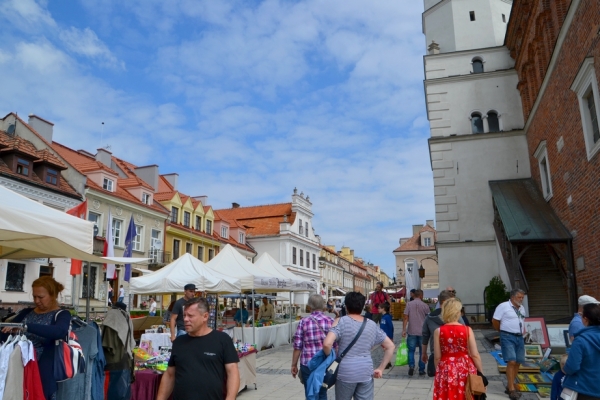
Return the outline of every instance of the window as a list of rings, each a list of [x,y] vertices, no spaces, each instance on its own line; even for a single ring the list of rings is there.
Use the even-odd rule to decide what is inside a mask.
[[[191,216],[189,212],[185,211],[183,217],[184,215],[183,225],[186,227],[190,227],[191,217]]]
[[[221,226],[221,237],[226,238],[230,237],[228,235],[228,227],[224,226]]]
[[[46,183],[57,185],[58,179],[58,172],[55,170],[51,169],[47,169],[46,172]]]
[[[195,219],[195,228],[197,231],[201,231],[202,224],[202,220],[200,216],[196,216]]]
[[[89,298],[95,298],[95,294],[97,271],[97,267],[89,265],[89,269],[85,267],[82,282],[82,298],[87,297],[89,291]]]
[[[305,222],[305,236],[308,237],[309,233],[308,226],[308,222]]]
[[[492,111],[487,113],[487,117],[489,132],[499,132],[500,130],[499,120],[498,115],[497,113]]]
[[[171,223],[177,224],[178,222],[178,208],[174,207],[172,207],[171,214]]]
[[[503,23],[506,23],[506,18],[505,14],[502,14],[502,19]]]
[[[113,192],[114,182],[113,180],[106,178],[104,178],[103,181],[103,189],[108,191]]]
[[[208,220],[206,220],[206,233],[210,235],[212,235],[212,221]]]
[[[41,265],[40,267],[39,276],[40,277],[46,276],[53,277],[54,267],[52,266],[45,266]]]
[[[100,222],[101,215],[90,211],[89,213],[88,211],[88,221],[90,221],[94,222],[94,233],[95,237],[100,235],[100,230],[99,230],[101,225]]]
[[[214,249],[209,249],[208,252],[208,257],[209,261],[213,259],[214,257]]]
[[[8,262],[7,268],[5,288],[6,291],[23,291],[25,272],[25,264],[16,263]]]
[[[186,253],[191,254],[192,254],[193,249],[193,245],[190,243],[186,243]]]
[[[431,238],[427,237],[426,236],[423,240],[424,246],[426,247],[430,247],[431,245]]]
[[[137,225],[135,225],[136,231],[136,235],[133,240],[133,244],[132,249],[138,251],[143,251],[142,244],[142,242],[143,226]]]
[[[142,193],[142,203],[145,204],[150,204],[150,198],[151,198],[150,194],[146,193]]]
[[[173,244],[173,260],[177,259],[179,258],[180,248],[180,240],[174,239]]]
[[[472,133],[476,134],[484,132],[483,127],[483,121],[481,117],[481,114],[477,113],[472,113],[471,117],[471,121]]]
[[[475,74],[482,73],[484,72],[484,68],[483,61],[480,59],[474,59],[472,60],[473,72]]]
[[[314,253],[312,256],[313,270],[316,270],[316,256]]]
[[[475,17],[475,13],[474,11],[470,11],[469,13],[470,19],[470,21],[474,21],[476,20]]]
[[[302,266],[304,265],[304,252],[301,248],[300,251],[300,257],[299,261],[300,261],[299,265]]]
[[[583,63],[570,89],[577,93],[579,102],[582,125],[588,161],[600,150],[600,130],[599,126],[600,108],[600,96],[598,88],[598,82],[595,74],[593,57],[589,57]]]
[[[245,234],[242,232],[240,232],[239,235],[239,243],[244,244],[245,242]]]
[[[16,172],[19,174],[26,176],[29,176],[29,170],[30,162],[21,158],[17,158],[17,168]]]
[[[121,246],[122,231],[122,227],[123,221],[117,219],[113,219],[112,224],[113,241],[115,246]]]
[[[546,145],[546,141],[542,141],[538,147],[535,153],[535,157],[538,161],[538,165],[539,169],[542,188],[542,191],[545,199],[548,200],[552,197],[552,186],[551,181],[550,168],[547,151]]]
[[[303,223],[302,219],[299,219],[299,234],[302,235],[303,235]]]
[[[307,268],[310,268],[310,255],[308,251],[306,253]]]
[[[197,258],[201,261],[203,261],[204,257],[204,248],[202,246],[198,246],[197,249]]]
[[[296,265],[297,262],[296,257],[296,247],[293,247],[292,256],[292,264],[295,265]]]
[[[151,236],[152,234],[151,244],[151,248],[156,249],[161,249],[162,247],[161,232],[157,230],[153,229],[152,228]]]

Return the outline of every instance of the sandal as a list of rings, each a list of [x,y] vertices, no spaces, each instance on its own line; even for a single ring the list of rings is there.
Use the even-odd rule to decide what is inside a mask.
[[[521,393],[516,390],[509,391],[507,388],[505,391],[505,394],[509,394],[508,395],[511,400],[516,400],[520,399],[521,395]]]

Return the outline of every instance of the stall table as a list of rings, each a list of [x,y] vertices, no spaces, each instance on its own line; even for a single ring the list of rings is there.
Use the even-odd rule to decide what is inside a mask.
[[[151,342],[152,349],[155,351],[159,351],[159,347],[172,347],[171,337],[170,333],[145,333],[141,335],[141,340],[147,340]]]
[[[255,344],[258,351],[264,347],[275,346],[273,347],[289,344],[290,334],[289,330],[290,326],[289,322],[276,325],[255,328],[256,335]],[[233,339],[242,341],[242,328],[244,337],[243,341],[251,344],[253,336],[253,327],[247,327],[241,328],[236,326],[233,330]],[[294,321],[292,324],[292,330],[291,335],[293,336],[300,321]]]
[[[238,365],[240,380],[240,384],[238,392],[242,390],[248,386],[254,384],[254,388],[256,389],[256,350],[252,350],[252,351],[240,354],[239,355],[240,361]]]
[[[135,372],[135,381],[131,387],[131,400],[155,400],[157,394],[162,376],[162,374],[153,370],[141,370]],[[171,395],[168,399],[172,399]]]

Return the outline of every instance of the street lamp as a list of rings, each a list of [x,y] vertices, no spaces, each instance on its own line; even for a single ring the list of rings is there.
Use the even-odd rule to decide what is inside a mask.
[[[425,276],[425,270],[422,264],[421,264],[419,269],[418,270],[420,279],[423,279]]]

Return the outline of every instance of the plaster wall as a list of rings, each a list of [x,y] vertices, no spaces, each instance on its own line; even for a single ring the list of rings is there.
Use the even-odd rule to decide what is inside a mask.
[[[505,46],[481,49],[457,52],[449,54],[428,55],[424,57],[425,69],[425,78],[429,80],[434,79],[460,75],[471,75],[473,72],[472,60],[478,58],[482,60],[484,65],[484,72],[491,72],[501,70],[509,69],[514,67],[514,61],[510,56],[509,51]]]

